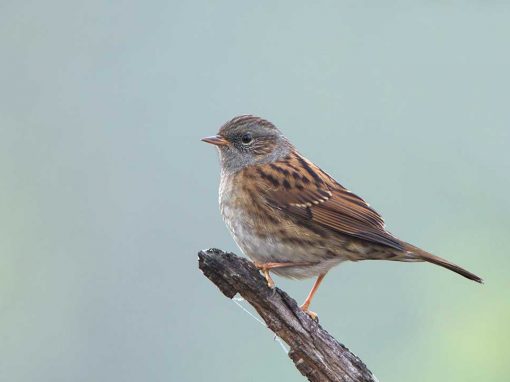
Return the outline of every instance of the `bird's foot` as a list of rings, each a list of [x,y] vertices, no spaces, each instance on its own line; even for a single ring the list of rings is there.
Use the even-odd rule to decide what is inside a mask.
[[[267,282],[268,287],[272,289],[275,288],[275,283],[271,277],[268,269],[263,269],[262,271]]]
[[[272,267],[268,266],[268,263],[255,263],[256,268],[260,270],[263,274],[266,280],[268,287],[272,289],[275,287],[275,283],[271,277],[269,271],[271,268]]]
[[[317,322],[319,321],[318,314],[308,309],[308,307],[307,305],[306,307],[304,303],[301,307],[300,305],[301,310],[305,313],[313,320]]]
[[[274,288],[275,284],[270,275],[269,270],[276,268],[286,267],[301,266],[308,266],[313,265],[316,263],[306,262],[274,262],[262,263],[254,262],[254,264],[263,274],[270,288]]]

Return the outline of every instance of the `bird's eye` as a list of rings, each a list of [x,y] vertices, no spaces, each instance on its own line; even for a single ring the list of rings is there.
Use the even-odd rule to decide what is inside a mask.
[[[241,137],[241,142],[246,145],[251,143],[253,141],[253,137],[252,137],[251,133],[244,133]]]

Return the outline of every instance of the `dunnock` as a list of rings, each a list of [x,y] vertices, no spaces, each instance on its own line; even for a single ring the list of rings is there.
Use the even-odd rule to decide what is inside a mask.
[[[264,274],[269,285],[275,286],[268,272],[291,278],[306,278],[316,276],[317,280],[301,308],[313,317],[317,316],[308,309],[312,299],[323,278],[332,267],[346,260],[386,260],[410,262],[430,262],[451,270],[469,279],[482,283],[481,278],[456,265],[396,238],[386,230],[382,217],[361,198],[347,190],[321,169],[299,154],[295,148],[271,122],[251,115],[244,115],[235,118],[223,125],[216,136],[201,139],[218,147],[221,165],[221,179],[219,191],[219,200],[221,213],[237,244]]]

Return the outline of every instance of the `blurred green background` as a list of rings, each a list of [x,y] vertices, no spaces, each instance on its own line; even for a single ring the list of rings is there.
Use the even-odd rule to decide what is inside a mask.
[[[508,345],[510,338],[510,195],[510,74],[510,6],[498,1],[369,2],[365,1],[259,2],[7,1],[0,2],[0,172],[2,183],[0,194],[0,381],[277,381],[302,379],[268,331],[220,294],[197,269],[197,251],[208,246],[239,252],[221,220],[217,205],[219,169],[215,150],[199,141],[236,114],[253,113],[275,122],[303,153],[373,205],[385,218],[390,232],[481,275],[487,281],[483,287],[433,265],[371,262],[341,265],[328,275],[313,305],[324,327],[362,358],[381,381],[503,381],[509,376]],[[301,302],[313,281],[292,281],[276,278],[277,284]]]

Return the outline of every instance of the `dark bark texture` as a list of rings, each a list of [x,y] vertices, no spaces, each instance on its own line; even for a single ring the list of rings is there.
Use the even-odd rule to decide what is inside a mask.
[[[315,321],[306,314],[302,312],[295,300],[277,287],[273,289],[268,287],[265,279],[251,262],[232,253],[226,253],[216,248],[199,252],[199,267],[207,278],[211,280],[222,292],[226,296],[231,299],[238,293],[255,308],[258,313],[272,331],[287,343],[290,349],[288,354],[297,368],[309,381],[362,382],[373,382],[378,381],[362,361],[334,338]]]

